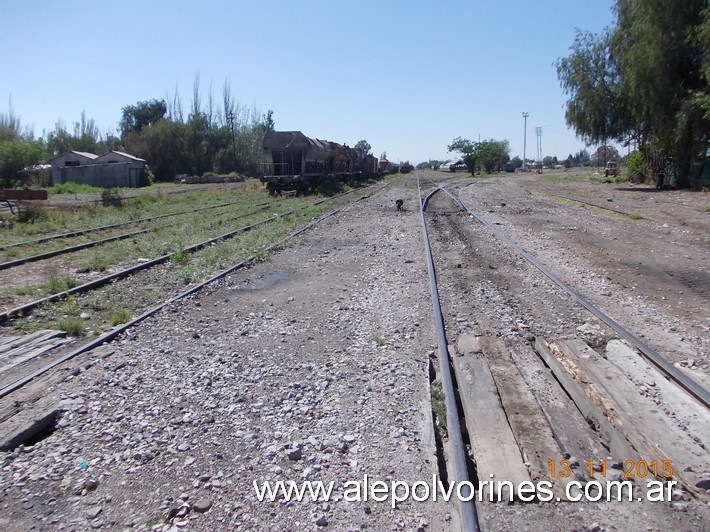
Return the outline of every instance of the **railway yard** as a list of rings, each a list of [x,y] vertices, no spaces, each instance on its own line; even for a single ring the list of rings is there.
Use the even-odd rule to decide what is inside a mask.
[[[709,300],[710,196],[705,192],[671,191],[555,175],[468,177],[431,171],[391,177],[342,194],[273,197],[241,185],[204,189],[198,205],[176,203],[156,217],[143,212],[99,230],[47,241],[48,234],[13,239],[2,234],[0,319],[0,530],[586,530],[707,530],[710,521]],[[509,485],[484,487],[476,504],[421,495],[438,478],[443,484],[495,480],[549,487],[528,500],[520,491],[509,503]],[[288,500],[284,493],[259,501],[266,482],[334,484],[331,498]],[[610,480],[631,482],[634,500],[598,500],[570,500],[572,481],[581,489]],[[420,486],[394,505],[365,488],[366,480],[386,486]],[[433,298],[421,222],[425,219],[439,287]],[[79,323],[80,339],[56,330],[60,322]],[[664,500],[652,500],[651,480],[664,485]],[[445,331],[443,340],[436,328],[437,298]]]

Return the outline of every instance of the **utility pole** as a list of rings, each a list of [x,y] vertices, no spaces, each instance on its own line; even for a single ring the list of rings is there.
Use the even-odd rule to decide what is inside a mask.
[[[542,158],[543,160],[541,143],[542,133],[542,127],[536,127],[535,132],[537,139],[537,153],[538,169],[538,173],[542,173]]]
[[[529,115],[529,113],[527,112],[523,112],[522,115],[524,118],[524,146],[523,167],[523,171],[527,170],[526,169],[526,129],[527,119]]]

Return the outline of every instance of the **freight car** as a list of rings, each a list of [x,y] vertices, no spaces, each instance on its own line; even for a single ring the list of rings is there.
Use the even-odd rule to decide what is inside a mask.
[[[263,148],[270,153],[272,161],[269,170],[259,179],[265,184],[270,194],[275,195],[284,190],[295,190],[301,194],[314,189],[327,182],[351,182],[360,179],[374,177],[379,174],[377,159],[370,155],[363,157],[358,151],[343,144],[306,137],[301,131],[271,131],[264,137]]]

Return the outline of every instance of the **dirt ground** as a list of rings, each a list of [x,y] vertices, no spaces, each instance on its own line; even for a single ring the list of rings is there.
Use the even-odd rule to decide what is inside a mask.
[[[534,174],[520,179],[490,178],[474,182],[463,190],[462,196],[470,199],[472,208],[478,208],[515,241],[575,287],[598,303],[601,308],[625,327],[644,337],[672,362],[696,367],[707,374],[708,364],[710,309],[708,304],[710,292],[710,194],[703,192],[660,190],[646,186],[623,183],[550,182]]]

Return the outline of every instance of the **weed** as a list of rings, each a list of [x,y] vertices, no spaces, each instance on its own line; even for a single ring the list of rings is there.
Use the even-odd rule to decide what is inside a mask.
[[[106,189],[101,192],[101,200],[103,206],[114,206],[119,208],[123,206],[123,199],[118,191],[114,189]]]
[[[255,251],[253,255],[255,260],[261,262],[266,261],[268,257],[268,251],[262,247],[255,250]]]
[[[52,275],[50,275],[48,282],[43,288],[50,294],[54,294],[68,291],[78,285],[77,281],[70,277],[61,277],[57,278]]]
[[[172,254],[170,257],[170,261],[174,263],[183,265],[187,264],[190,260],[190,254],[183,247],[182,243],[180,243],[179,246],[180,249]]]
[[[85,335],[85,322],[78,318],[70,318],[61,320],[57,323],[57,327],[61,330],[67,333],[67,335],[75,337],[81,337]]]
[[[114,310],[110,317],[110,322],[112,326],[122,325],[120,324],[127,323],[132,318],[131,314],[129,310],[125,308],[119,308]]]
[[[387,344],[387,340],[383,337],[379,336],[377,336],[373,338],[374,343],[379,347],[385,346]]]
[[[7,291],[11,295],[20,296],[26,296],[34,294],[36,292],[36,288],[26,286],[24,287],[19,287],[11,288]]]
[[[446,411],[445,396],[442,389],[432,384],[431,391],[431,403],[432,411],[435,417],[435,423],[440,427],[446,427]]]
[[[33,202],[23,202],[17,215],[16,220],[18,223],[27,224],[33,224],[47,219],[47,213],[41,206]]]
[[[65,315],[74,316],[78,316],[81,312],[81,307],[76,301],[74,297],[70,295],[67,300],[60,304],[58,304],[58,311]]]
[[[642,220],[643,218],[643,216],[639,213],[633,212],[628,215],[629,217],[630,218],[634,220]]]

